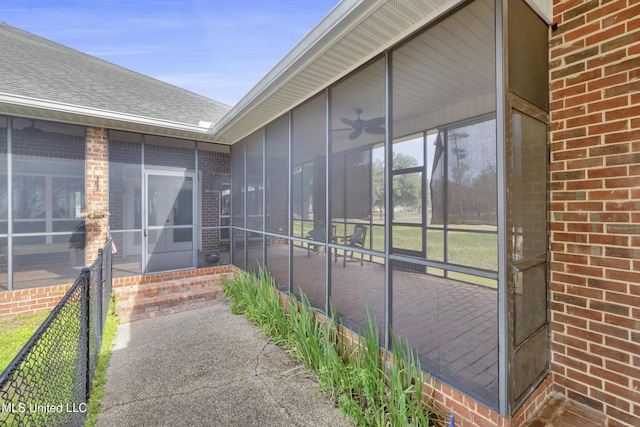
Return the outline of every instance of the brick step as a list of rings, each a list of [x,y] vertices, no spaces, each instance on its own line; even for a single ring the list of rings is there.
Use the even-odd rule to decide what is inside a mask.
[[[116,312],[123,321],[132,321],[164,315],[203,307],[221,302],[223,298],[224,290],[219,281],[213,281],[206,278],[191,278],[166,282],[145,284],[119,288],[115,290],[116,296]]]

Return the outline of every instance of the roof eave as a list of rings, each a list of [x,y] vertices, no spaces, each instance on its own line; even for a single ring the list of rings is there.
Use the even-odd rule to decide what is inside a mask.
[[[24,117],[56,121],[87,126],[101,127],[110,129],[144,133],[195,140],[206,142],[226,143],[216,137],[212,130],[212,126],[201,126],[118,112],[104,110],[58,102],[3,93],[0,93],[0,114],[14,115]]]
[[[341,57],[340,70],[329,76],[324,76],[322,82],[304,82],[296,79],[308,69],[327,60],[324,56],[332,51],[342,38],[357,30],[358,26],[366,23],[375,12],[389,3],[389,0],[343,0],[306,36],[244,97],[213,127],[213,133],[230,144],[234,143],[300,104],[323,89],[330,86],[409,35],[452,10],[467,0],[447,0],[438,5],[434,5],[432,12],[424,14],[412,22],[407,22],[405,27],[396,27],[398,32],[389,36],[386,40],[379,40],[377,46],[370,46],[371,50],[363,53],[356,59]],[[282,95],[285,89],[295,85],[296,89],[287,95]]]

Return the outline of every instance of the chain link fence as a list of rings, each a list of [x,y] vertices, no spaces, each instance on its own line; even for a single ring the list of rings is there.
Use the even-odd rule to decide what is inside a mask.
[[[84,424],[87,402],[102,340],[102,331],[111,296],[111,241],[109,240],[92,265],[85,268],[69,290],[28,342],[0,376],[0,426],[80,426]]]

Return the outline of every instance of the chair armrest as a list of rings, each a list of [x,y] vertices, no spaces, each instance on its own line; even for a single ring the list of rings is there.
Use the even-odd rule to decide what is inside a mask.
[[[318,241],[322,241],[323,242],[325,238],[325,233],[323,229],[314,229],[310,230],[307,236],[307,238]]]

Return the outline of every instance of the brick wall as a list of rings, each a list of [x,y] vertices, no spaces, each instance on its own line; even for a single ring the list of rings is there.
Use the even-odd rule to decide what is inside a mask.
[[[211,182],[218,182],[224,177],[230,175],[230,166],[229,153],[215,151],[199,150],[198,155],[198,169],[200,173],[200,179],[202,183],[202,190],[200,202],[202,207],[201,212],[201,225],[205,227],[220,226],[220,192],[209,188]],[[203,251],[213,251],[218,250],[218,243],[220,239],[220,230],[202,230],[202,247]]]
[[[138,134],[129,134],[121,135],[117,134],[110,136],[109,147],[109,183],[110,187],[109,202],[110,217],[109,222],[112,230],[121,230],[129,228],[135,228],[129,224],[125,224],[125,217],[124,213],[127,188],[127,181],[135,181],[140,182],[142,174],[142,151],[141,136]],[[118,247],[124,247],[122,241],[117,241]],[[121,237],[118,233],[115,238]],[[125,141],[119,139],[129,138]],[[132,205],[129,209],[135,209]],[[138,183],[138,192],[140,186]]]
[[[34,314],[44,311],[49,311],[55,307],[67,291],[71,286],[71,284],[57,285],[34,288],[0,292],[0,320],[5,319],[9,319],[19,314],[22,315]]]
[[[220,303],[223,299],[224,290],[222,283],[224,277],[230,276],[238,270],[235,266],[227,265],[190,270],[170,272],[141,276],[135,276],[113,279],[113,292],[116,302],[116,312],[123,322],[160,316]]]
[[[86,133],[86,212],[108,212],[109,206],[109,169],[108,146],[108,136],[107,129],[88,127]],[[108,236],[108,216],[94,219],[86,218],[86,239],[85,262],[88,266],[97,258],[98,252],[104,245]]]
[[[551,33],[550,56],[551,100],[551,275],[552,369],[556,389],[571,398],[602,411],[608,416],[610,425],[640,426],[640,80],[640,5],[632,1],[564,1],[554,0],[554,21],[558,27]]]
[[[530,419],[533,414],[537,412],[552,392],[552,382],[551,377],[547,377],[528,398],[513,416],[509,418],[504,418],[498,413],[486,407],[447,385],[428,377],[422,393],[433,397],[433,402],[440,411],[446,414],[453,410],[456,427],[517,427],[525,425],[526,421]]]
[[[133,276],[113,279],[113,292],[116,298],[118,313],[122,315],[124,319],[131,319],[131,310],[137,306],[143,306],[144,313],[135,315],[135,319],[155,316],[197,307],[220,301],[222,296],[222,278],[236,272],[237,268],[229,265],[189,270],[177,271],[141,276]],[[71,284],[66,284],[0,292],[0,319],[9,319],[18,314],[24,315],[37,313],[54,308],[71,286]]]

